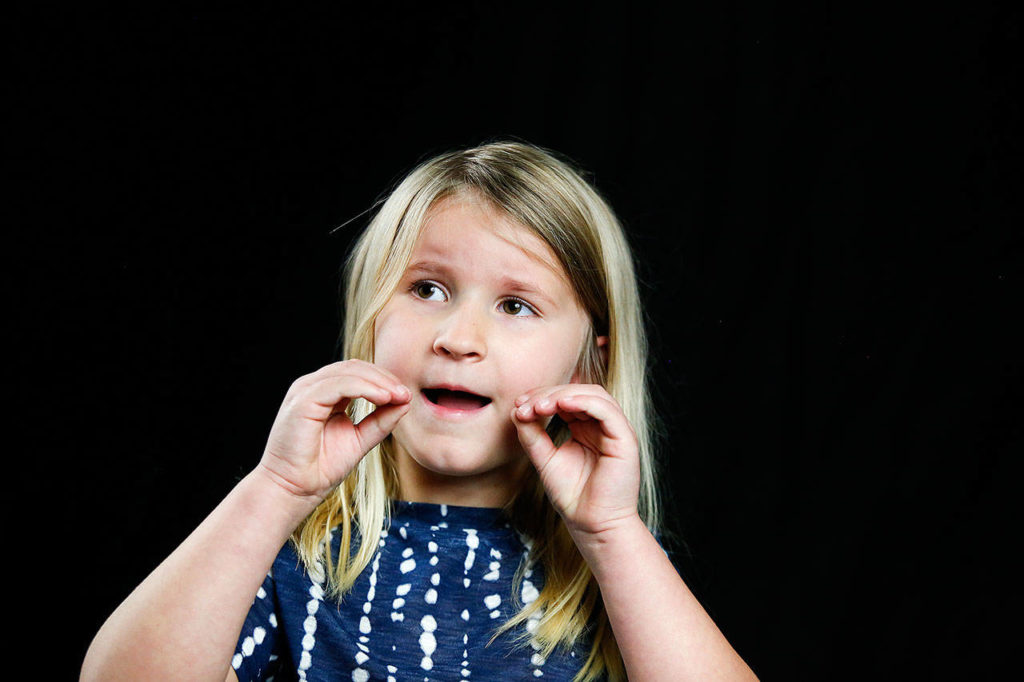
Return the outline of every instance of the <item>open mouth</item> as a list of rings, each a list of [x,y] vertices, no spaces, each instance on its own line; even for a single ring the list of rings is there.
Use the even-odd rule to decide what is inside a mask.
[[[421,390],[428,401],[444,408],[456,410],[474,410],[482,408],[491,402],[490,398],[463,391],[438,388],[430,388]]]

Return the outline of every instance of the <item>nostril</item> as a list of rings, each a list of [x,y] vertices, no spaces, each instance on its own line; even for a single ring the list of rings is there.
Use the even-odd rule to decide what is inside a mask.
[[[450,343],[440,343],[435,346],[435,352],[437,352],[453,358],[460,358],[467,357],[469,358],[481,356],[481,352],[474,347],[467,344],[462,345]]]
[[[473,358],[480,358],[485,355],[486,345],[483,331],[479,323],[462,321],[458,323],[454,322],[439,330],[433,344],[433,349],[435,353],[454,359]]]

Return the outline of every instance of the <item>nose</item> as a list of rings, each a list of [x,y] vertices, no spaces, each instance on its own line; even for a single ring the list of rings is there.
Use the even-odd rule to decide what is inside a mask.
[[[453,305],[440,321],[433,345],[433,351],[437,354],[456,360],[479,361],[486,356],[487,349],[485,328],[487,323],[485,316],[478,313],[469,305]]]

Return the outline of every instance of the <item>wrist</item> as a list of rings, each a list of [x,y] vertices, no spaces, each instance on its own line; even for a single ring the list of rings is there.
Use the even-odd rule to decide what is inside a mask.
[[[303,520],[324,500],[322,496],[303,494],[292,489],[281,477],[260,463],[243,480],[263,504],[287,516],[292,527],[296,526]]]
[[[600,575],[607,566],[615,565],[623,559],[627,559],[648,539],[657,544],[652,535],[638,514],[634,514],[603,525],[599,531],[587,531],[568,529],[581,554],[587,562],[595,576],[600,580]]]

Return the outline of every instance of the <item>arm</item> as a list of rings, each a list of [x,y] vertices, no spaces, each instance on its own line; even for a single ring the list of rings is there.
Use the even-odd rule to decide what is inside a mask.
[[[637,515],[595,536],[573,536],[599,585],[604,604],[630,680],[757,680],[754,674],[734,650],[679,576],[666,555]]]
[[[335,362],[293,383],[276,418],[260,465],[240,482],[197,529],[131,593],[103,625],[87,651],[80,680],[222,680],[235,678],[229,663],[251,603],[278,552],[294,528],[337,486],[367,452],[388,434],[409,408],[409,392],[393,375],[362,361]],[[354,397],[364,398],[379,407],[355,425],[343,411]]]
[[[309,502],[286,492],[259,468],[244,478],[202,524],[130,594],[103,625],[88,650],[81,673],[81,680],[193,679],[223,681],[248,609],[273,560],[295,526],[312,510]]]
[[[630,679],[647,681],[720,680],[757,680],[753,673],[733,649],[686,586],[637,513],[640,478],[637,438],[617,402],[601,386],[573,384],[535,389],[516,400],[517,408],[510,414],[524,448],[537,470],[553,505],[557,509],[599,585],[608,617]],[[572,437],[556,448],[544,428],[547,419],[556,413],[568,424]]]

